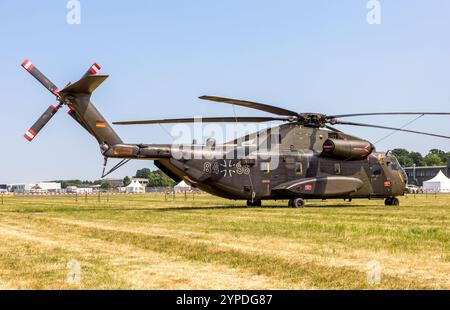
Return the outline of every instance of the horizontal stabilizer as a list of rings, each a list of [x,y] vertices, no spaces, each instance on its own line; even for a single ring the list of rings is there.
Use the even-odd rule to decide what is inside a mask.
[[[102,82],[108,78],[108,75],[88,75],[73,84],[71,84],[66,87],[62,90],[59,92],[66,93],[79,93],[92,94],[92,93]]]

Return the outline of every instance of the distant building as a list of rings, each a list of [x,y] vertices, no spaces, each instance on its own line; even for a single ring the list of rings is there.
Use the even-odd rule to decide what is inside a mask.
[[[61,189],[61,183],[53,182],[40,182],[42,183],[37,183],[32,186],[40,189],[44,191],[55,192],[60,191]]]
[[[112,188],[122,187],[124,185],[123,183],[123,179],[113,178],[106,178],[108,179],[103,179],[103,182],[108,183],[110,184]]]
[[[8,184],[8,188],[10,192],[19,193],[23,193],[30,190],[30,187],[26,185],[28,184],[20,183],[22,184]]]
[[[40,192],[44,193],[51,192],[60,192],[61,190],[61,183],[53,182],[41,182],[39,183],[31,183],[25,184],[27,183],[9,184],[7,187],[10,192],[19,193]]]
[[[68,186],[66,189],[67,193],[76,193],[78,194],[91,193],[93,192],[93,188],[91,187],[79,188],[75,186]]]
[[[408,183],[420,186],[423,186],[423,182],[431,179],[438,175],[439,171],[442,171],[445,176],[450,177],[450,159],[445,166],[426,166],[408,167],[404,168],[408,176]]]
[[[145,178],[131,178],[131,182],[137,182],[141,184],[142,186],[147,187],[147,186],[149,182],[149,180]]]
[[[0,193],[8,192],[8,188],[7,184],[0,184]]]

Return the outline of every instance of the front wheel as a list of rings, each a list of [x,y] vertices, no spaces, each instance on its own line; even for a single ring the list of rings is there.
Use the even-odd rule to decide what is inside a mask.
[[[391,197],[393,198],[386,198],[385,203],[386,206],[399,206],[400,204],[399,199],[395,197]]]
[[[305,205],[305,201],[301,198],[296,198],[294,199],[290,199],[289,202],[289,206],[293,208],[303,208]]]
[[[399,206],[400,204],[399,199],[394,197],[394,198],[391,199],[391,205],[394,206]]]

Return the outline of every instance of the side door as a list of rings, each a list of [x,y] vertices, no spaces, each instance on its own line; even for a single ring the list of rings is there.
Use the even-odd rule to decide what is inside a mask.
[[[380,159],[382,160],[377,160],[371,163],[370,168],[371,173],[370,178],[372,189],[372,196],[391,196],[392,192],[392,180],[386,176],[388,175],[385,170],[387,167],[384,159]]]

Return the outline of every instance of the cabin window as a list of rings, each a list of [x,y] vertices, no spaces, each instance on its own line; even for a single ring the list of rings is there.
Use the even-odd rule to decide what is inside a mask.
[[[303,166],[301,162],[296,162],[295,169],[296,176],[297,175],[302,175],[303,171]]]
[[[261,162],[260,169],[262,171],[264,171],[264,173],[269,174],[270,172],[270,162]]]
[[[380,165],[376,164],[372,166],[372,174],[375,175],[381,175],[382,171],[382,169]]]
[[[329,133],[328,134],[328,138],[331,139],[339,139],[339,134],[336,132],[331,132]]]
[[[334,173],[337,175],[341,174],[341,165],[339,163],[335,163],[334,166]]]

